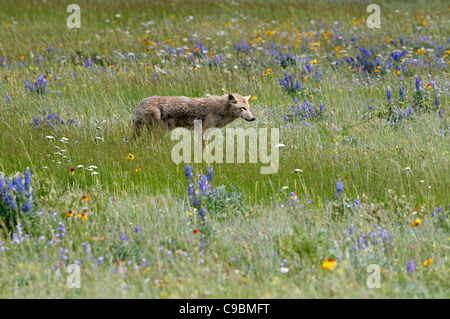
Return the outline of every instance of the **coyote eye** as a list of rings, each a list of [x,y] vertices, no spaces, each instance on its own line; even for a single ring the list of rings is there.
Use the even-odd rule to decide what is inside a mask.
[[[246,108],[247,107],[242,107],[242,111],[243,109],[245,112]]]

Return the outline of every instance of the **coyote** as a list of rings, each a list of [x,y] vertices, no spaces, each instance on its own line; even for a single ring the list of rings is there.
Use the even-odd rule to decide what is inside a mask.
[[[201,98],[193,98],[181,96],[177,97],[165,96],[154,96],[143,99],[138,105],[135,110],[132,128],[135,136],[139,136],[144,125],[156,136],[160,136],[161,132],[174,129],[177,127],[182,127],[190,129],[194,129],[194,120],[202,120],[202,133],[209,128],[220,128],[225,126],[239,117],[243,117],[246,121],[254,121],[255,118],[250,111],[248,101],[250,96],[244,97],[238,94],[229,94],[222,96],[208,96]]]

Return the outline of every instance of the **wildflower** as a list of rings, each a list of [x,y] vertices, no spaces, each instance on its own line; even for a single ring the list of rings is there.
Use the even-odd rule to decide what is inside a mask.
[[[199,201],[196,195],[195,194],[194,185],[192,177],[192,169],[190,165],[186,165],[185,169],[185,173],[188,183],[188,194],[190,198],[190,204],[193,206],[199,205]]]
[[[197,228],[193,230],[194,235],[198,235],[199,234],[199,230]]]
[[[441,108],[438,112],[438,115],[441,119],[443,116],[443,111]]]
[[[210,186],[208,182],[207,177],[202,174],[200,174],[199,177],[200,179],[198,185],[199,190],[200,188],[201,194],[202,195],[206,195],[206,193],[210,190]]]
[[[200,211],[200,213],[199,213],[202,220],[205,221],[206,221],[206,215],[207,211],[206,208],[202,208]]]
[[[341,178],[339,178],[336,185],[336,190],[339,195],[341,195],[343,191],[343,185],[340,179]]]
[[[23,81],[26,92],[27,93],[28,93],[28,89],[32,94],[33,92],[38,93],[48,93],[48,87],[47,89],[48,84],[46,79],[41,75],[40,75],[37,80],[33,81],[32,83],[25,81]]]
[[[353,234],[355,231],[355,230],[352,224],[349,228],[349,234]]]
[[[25,214],[26,213],[32,209],[33,207],[31,200],[28,200],[22,208],[22,210]]]
[[[438,106],[439,106],[440,102],[440,97],[439,93],[436,97],[435,101],[435,105]]]
[[[74,215],[72,211],[70,210],[69,210],[66,215],[67,217],[72,218]]]
[[[424,266],[427,267],[432,264],[433,260],[434,259],[429,259],[424,262],[423,263]]]
[[[65,226],[63,222],[58,222],[58,226],[57,231],[58,233],[54,236],[57,238],[64,237],[67,232],[65,228]]]
[[[412,223],[412,227],[414,228],[421,224],[423,220],[418,218]]]
[[[337,265],[337,261],[333,258],[329,258],[328,260],[322,262],[322,268],[325,269],[329,270],[333,270],[335,269]]]
[[[289,272],[289,268],[285,267],[281,267],[280,270],[281,273],[288,273]]]
[[[420,86],[421,82],[419,77],[417,75],[415,78],[415,82],[416,90],[419,91],[420,91]]]
[[[22,183],[22,181],[20,173],[17,173],[13,181],[13,187],[17,190],[21,192],[23,192],[25,190],[25,186]]]
[[[387,96],[387,100],[390,101],[392,97],[392,93],[390,88],[388,88],[386,92]]]
[[[258,98],[254,96],[249,100],[252,102]]]
[[[214,173],[213,174],[213,169],[210,167],[208,167],[207,172],[207,181],[210,183],[212,181],[212,177]]]
[[[399,90],[399,94],[401,98],[404,94],[404,89],[403,85],[401,85]]]
[[[29,167],[27,167],[26,171],[25,169],[24,180],[24,186],[26,190],[30,190],[31,182],[31,175]]]
[[[74,174],[75,168],[71,168],[70,173],[69,171],[69,175],[73,176]]]
[[[127,157],[128,160],[134,160],[135,156],[130,153],[129,153]]]
[[[82,197],[82,201],[89,201],[89,196],[86,194],[85,193]]]
[[[407,270],[408,274],[413,274],[415,271],[415,265],[413,261],[414,260],[409,260],[407,266]]]
[[[135,230],[134,228],[135,233],[139,233],[141,230],[139,226],[135,226]]]
[[[122,241],[126,241],[127,239],[126,235],[123,233],[122,232],[119,236],[120,240]]]
[[[87,219],[87,215],[84,213],[80,214],[79,214],[76,216],[82,220],[82,221],[86,221]]]
[[[190,177],[192,177],[192,169],[190,165],[186,165],[185,170],[185,174],[188,180],[189,180]]]

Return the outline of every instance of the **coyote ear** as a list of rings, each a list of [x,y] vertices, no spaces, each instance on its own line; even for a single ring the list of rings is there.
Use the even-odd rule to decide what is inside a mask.
[[[251,98],[251,95],[244,97],[247,101]]]
[[[231,94],[228,95],[228,99],[230,102],[234,102],[235,103],[236,102],[236,98]]]

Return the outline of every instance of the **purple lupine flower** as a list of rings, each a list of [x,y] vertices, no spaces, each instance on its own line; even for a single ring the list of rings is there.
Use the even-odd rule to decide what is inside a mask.
[[[193,206],[199,205],[199,201],[196,195],[195,194],[194,183],[192,177],[192,169],[190,165],[186,165],[185,172],[186,177],[188,182],[188,193],[190,201],[190,204]]]
[[[417,75],[415,78],[415,82],[416,90],[419,91],[420,91],[420,87],[421,81],[419,77]]]
[[[28,200],[22,208],[22,211],[25,213],[29,212],[33,207],[31,200]]]
[[[390,101],[392,97],[392,93],[390,88],[389,88],[386,90],[387,100]]]
[[[13,187],[17,190],[21,192],[23,192],[25,190],[25,186],[23,185],[20,173],[17,173],[13,181]]]
[[[336,190],[339,195],[342,194],[343,190],[343,185],[340,179],[341,178],[339,178],[336,185]]]
[[[12,200],[9,194],[6,190],[7,189],[3,189],[3,197],[6,204],[10,204],[11,205]]]
[[[202,220],[205,221],[206,221],[206,216],[207,212],[206,208],[202,208],[200,211],[200,213],[199,213]]]
[[[6,97],[6,102],[8,103],[12,101],[11,97],[7,94]]]
[[[414,260],[409,260],[407,266],[407,270],[408,274],[413,274],[415,271],[415,265],[413,261]]]
[[[6,177],[6,186],[7,190],[8,190],[12,191],[14,188],[12,183],[9,177]]]
[[[127,239],[126,235],[123,233],[122,232],[119,236],[120,240],[122,241],[126,241]]]
[[[352,224],[349,228],[349,233],[350,235],[354,233],[355,231],[354,227]]]
[[[440,95],[438,94],[435,100],[435,105],[438,106],[439,106],[440,102]]]
[[[192,169],[190,165],[186,165],[185,170],[185,174],[188,180],[192,177]]]
[[[207,181],[210,183],[212,181],[212,177],[214,173],[213,174],[213,169],[210,167],[208,167],[207,172]]]
[[[24,178],[24,186],[26,190],[29,190],[31,185],[31,175],[29,167],[27,167],[25,171]]]
[[[404,96],[404,89],[403,85],[401,85],[399,91],[399,93],[400,97]]]
[[[16,210],[18,208],[17,203],[15,199],[12,199],[10,202],[10,206],[12,210]]]
[[[440,109],[438,112],[438,115],[441,119],[443,116],[443,109]]]
[[[209,184],[205,175],[201,174],[199,175],[200,181],[199,179],[198,187],[201,192],[201,195],[206,195],[207,193],[210,189]]]

